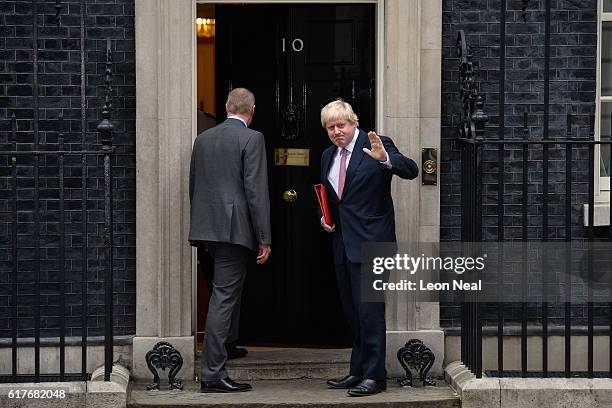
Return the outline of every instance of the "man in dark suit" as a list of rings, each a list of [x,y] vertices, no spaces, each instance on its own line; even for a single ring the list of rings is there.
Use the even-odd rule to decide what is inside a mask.
[[[330,208],[335,225],[326,225],[321,217],[322,228],[333,234],[332,244],[338,287],[343,307],[353,334],[353,344],[349,374],[341,379],[329,379],[327,383],[331,388],[348,389],[349,396],[365,396],[375,394],[386,390],[385,351],[386,347],[385,302],[362,302],[361,297],[361,244],[367,242],[396,242],[394,212],[391,194],[391,182],[393,174],[405,179],[415,179],[419,172],[415,162],[401,154],[390,138],[371,132],[367,133],[358,128],[358,119],[349,103],[338,100],[327,104],[321,111],[321,122],[333,144],[323,152],[321,163],[321,182],[326,185]]]
[[[191,222],[189,236],[190,241],[206,248],[214,260],[214,270],[213,287],[205,329],[203,354],[201,364],[201,392],[230,392],[251,390],[251,385],[233,382],[224,367],[228,358],[226,343],[235,339],[239,317],[240,300],[249,259],[257,252],[257,264],[266,263],[271,251],[270,207],[267,180],[267,168],[264,135],[248,128],[255,110],[255,97],[248,89],[236,88],[229,93],[226,105],[228,117],[225,122],[198,135],[193,146],[190,169]]]
[[[248,353],[246,349],[241,347],[237,347],[240,307],[240,301],[235,309],[234,316],[230,330],[228,341],[225,346],[228,356],[228,360],[245,357]],[[209,254],[205,253],[198,253],[198,263],[206,265],[202,268],[204,272],[204,276],[209,293],[213,292],[213,278],[214,276],[213,261]],[[203,101],[197,112],[196,125],[198,135],[206,130],[216,126],[216,118],[204,110]]]

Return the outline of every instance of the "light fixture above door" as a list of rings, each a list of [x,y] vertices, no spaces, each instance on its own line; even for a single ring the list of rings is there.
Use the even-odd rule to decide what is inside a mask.
[[[215,36],[215,18],[196,18],[196,28],[197,36],[205,38],[211,38]]]

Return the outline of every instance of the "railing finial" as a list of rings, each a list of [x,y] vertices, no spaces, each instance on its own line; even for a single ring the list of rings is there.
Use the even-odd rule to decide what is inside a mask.
[[[487,114],[483,111],[484,105],[484,99],[483,95],[476,92],[476,102],[475,104],[476,108],[474,112],[471,116],[471,120],[475,123],[476,137],[477,140],[484,140],[484,135],[485,125],[489,118]]]
[[[105,99],[102,112],[103,120],[98,124],[97,128],[101,135],[101,141],[105,149],[106,148],[110,148],[112,141],[112,133],[114,126],[110,120],[110,113],[112,106],[112,61],[111,40],[107,37],[106,54],[106,65],[104,77],[105,83]]]

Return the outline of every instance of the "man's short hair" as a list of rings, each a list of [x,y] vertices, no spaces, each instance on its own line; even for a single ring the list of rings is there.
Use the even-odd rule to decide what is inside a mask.
[[[229,92],[226,104],[226,109],[227,113],[237,114],[241,114],[246,115],[250,113],[252,109],[255,104],[255,97],[252,92],[245,88],[235,88]]]
[[[336,100],[329,103],[321,109],[321,123],[324,128],[326,127],[326,124],[334,120],[345,120],[359,127],[358,116],[354,112],[350,104],[340,99],[341,100]]]

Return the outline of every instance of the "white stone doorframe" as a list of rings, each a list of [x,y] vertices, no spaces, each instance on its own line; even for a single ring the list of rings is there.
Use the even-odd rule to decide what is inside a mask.
[[[135,0],[137,115],[136,131],[137,201],[136,205],[137,225],[137,272],[136,333],[133,348],[133,377],[151,378],[143,358],[157,341],[170,341],[182,354],[185,361],[180,376],[187,380],[194,371],[194,291],[195,261],[187,241],[189,222],[188,173],[192,142],[195,137],[195,79],[196,43],[194,25],[196,0]],[[422,147],[440,148],[442,0],[438,0],[296,1],[257,1],[213,0],[208,3],[373,3],[377,5],[377,130],[392,137],[401,150],[420,164]],[[396,350],[411,337],[420,338],[432,348],[438,357],[431,374],[441,374],[444,351],[443,333],[439,328],[439,304],[416,303],[412,298],[395,296],[387,298],[387,354],[389,375],[402,374],[395,357]],[[439,187],[422,186],[419,179],[409,182],[394,181],[393,187],[398,241],[439,241]]]

